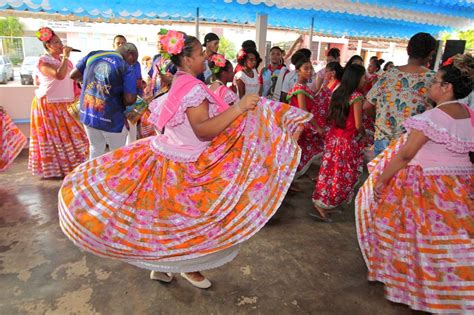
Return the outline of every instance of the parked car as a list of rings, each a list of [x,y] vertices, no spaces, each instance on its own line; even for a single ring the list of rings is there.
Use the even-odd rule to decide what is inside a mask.
[[[32,85],[34,81],[33,74],[35,70],[35,67],[40,57],[36,56],[27,56],[23,61],[20,70],[21,84],[24,85],[28,85],[26,84]]]
[[[14,74],[13,65],[9,58],[6,56],[1,55],[3,56],[0,56],[0,83],[5,84],[7,83],[7,80],[13,81],[14,79]]]

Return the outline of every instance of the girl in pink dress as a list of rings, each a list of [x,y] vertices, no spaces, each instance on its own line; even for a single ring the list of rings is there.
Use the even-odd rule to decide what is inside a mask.
[[[365,85],[365,70],[363,66],[354,64],[347,67],[344,72],[340,86],[332,95],[328,119],[332,126],[326,136],[324,153],[318,178],[312,198],[316,212],[311,212],[311,216],[326,222],[331,222],[328,212],[350,202],[354,194],[354,188],[363,170],[363,139],[365,132],[362,122],[362,110],[363,96],[360,90]]]
[[[474,150],[474,112],[457,101],[472,92],[474,79],[474,59],[469,55],[457,55],[450,65],[440,68],[429,90],[429,97],[437,104],[436,108],[410,118],[403,123],[408,132],[386,149],[369,164],[370,176],[358,192],[355,205],[357,233],[360,247],[368,269],[368,280],[384,282],[386,298],[393,302],[406,304],[414,309],[432,313],[469,314],[474,313],[474,247],[473,243],[474,227],[473,221],[474,215],[474,167],[468,153]]]
[[[67,108],[76,102],[75,83],[69,76],[73,66],[69,59],[69,55],[72,48],[63,45],[62,41],[51,29],[44,27],[39,30],[37,34],[39,38],[43,43],[47,53],[40,57],[37,65],[39,85],[35,93],[31,108],[30,142],[28,167],[33,174],[46,178],[63,177],[88,158],[89,152],[89,143],[82,124],[73,118]]]
[[[321,156],[324,148],[323,135],[324,131],[314,118],[308,123],[307,123],[298,141],[298,143],[302,150],[302,155],[295,179],[305,174],[313,162]],[[308,82],[311,78],[313,70],[311,62],[308,58],[301,58],[295,65],[298,77],[298,81],[288,93],[287,100],[290,105],[294,106],[310,113],[314,111],[315,102],[313,93],[307,85]],[[295,191],[299,189],[294,185],[293,187]]]
[[[120,260],[151,271],[151,279],[172,282],[172,273],[180,272],[184,278],[199,288],[209,288],[212,284],[199,271],[218,267],[233,260],[239,251],[239,245],[259,231],[277,210],[286,194],[295,173],[300,157],[297,136],[311,115],[288,105],[260,98],[256,95],[247,95],[232,107],[227,104],[195,76],[203,72],[205,59],[199,39],[175,31],[169,31],[162,39],[162,45],[178,69],[169,92],[151,103],[151,120],[163,134],[143,139],[82,164],[66,177],[59,192],[59,219],[62,230],[78,247],[97,255]]]
[[[26,142],[26,138],[23,134],[16,126],[11,119],[4,110],[2,106],[0,106],[0,172],[4,171],[12,164],[14,160],[25,146]]]
[[[237,103],[239,99],[236,93],[234,93],[231,89],[227,87],[228,83],[232,83],[234,76],[234,72],[232,64],[229,60],[226,60],[224,56],[219,54],[214,54],[211,60],[208,64],[210,69],[213,74],[212,79],[212,83],[209,88],[229,105],[233,105]]]

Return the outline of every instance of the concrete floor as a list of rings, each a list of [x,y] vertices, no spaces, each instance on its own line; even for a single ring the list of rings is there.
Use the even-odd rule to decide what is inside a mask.
[[[213,281],[214,286],[208,291],[196,289],[179,276],[169,285],[149,280],[149,272],[121,262],[101,258],[81,252],[63,234],[58,226],[57,203],[57,193],[62,180],[42,180],[31,176],[27,169],[27,153],[25,150],[8,171],[0,174],[0,314],[300,314],[408,314],[413,313],[407,307],[391,303],[383,298],[383,285],[366,281],[366,268],[358,247],[355,228],[353,206],[348,207],[344,213],[334,216],[336,222],[332,224],[318,223],[306,215],[311,208],[310,198],[314,183],[307,177],[301,180],[304,191],[297,194],[289,194],[277,214],[264,229],[242,246],[240,255],[232,262],[220,268],[203,273]],[[318,171],[315,166],[310,173]]]

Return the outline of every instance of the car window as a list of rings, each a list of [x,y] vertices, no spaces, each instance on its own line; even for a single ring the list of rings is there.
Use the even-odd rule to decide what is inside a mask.
[[[0,57],[0,65],[3,65],[4,64],[3,57]]]

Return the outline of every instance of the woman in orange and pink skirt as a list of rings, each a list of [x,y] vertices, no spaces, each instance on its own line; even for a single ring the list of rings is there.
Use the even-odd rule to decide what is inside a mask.
[[[69,74],[73,67],[72,63],[68,59],[71,48],[63,45],[60,38],[49,28],[44,27],[38,31],[37,36],[42,41],[47,53],[40,57],[37,65],[39,85],[32,102],[31,115],[31,123],[29,157],[28,167],[33,174],[46,178],[63,177],[88,158],[88,140],[82,125],[73,118],[67,109],[74,103],[77,94],[74,81],[69,78]]]
[[[473,243],[474,227],[473,221],[474,215],[474,166],[468,153],[474,151],[474,112],[457,101],[468,95],[472,90],[474,78],[474,59],[469,56],[457,56],[453,63],[442,68],[436,75],[429,92],[430,98],[438,104],[436,108],[412,117],[405,121],[404,126],[408,131],[398,142],[394,143],[369,164],[370,176],[359,192],[356,199],[356,221],[359,244],[368,269],[368,280],[384,282],[386,298],[393,302],[408,304],[412,309],[435,313],[474,313],[474,247]]]

